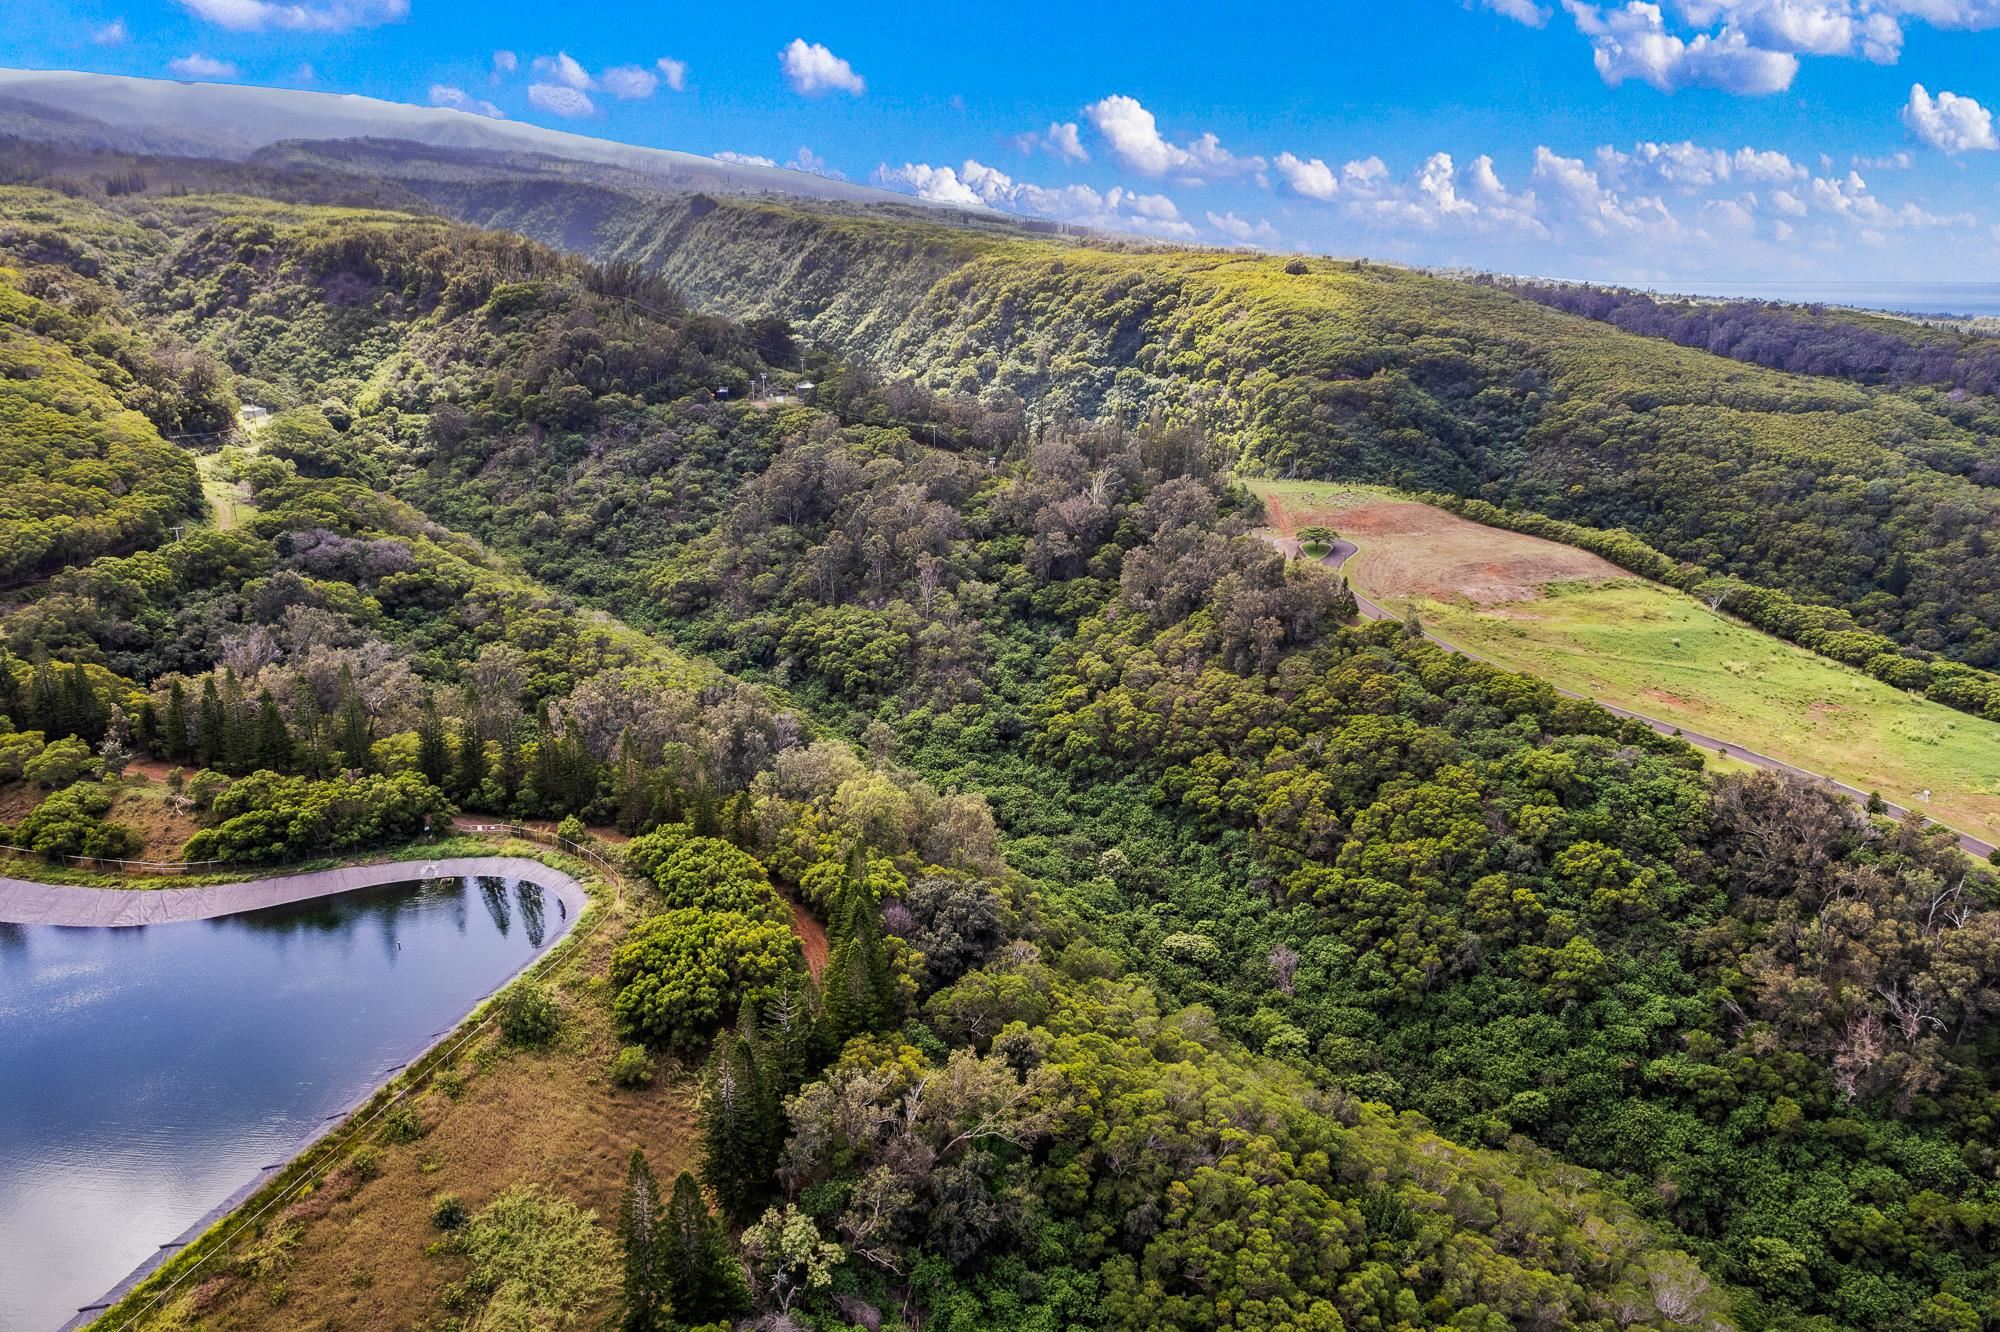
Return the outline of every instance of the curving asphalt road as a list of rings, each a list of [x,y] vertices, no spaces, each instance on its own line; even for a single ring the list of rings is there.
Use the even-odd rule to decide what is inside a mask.
[[[1560,687],[1556,691],[1568,697],[1593,701],[1615,715],[1637,721],[1664,735],[1677,736],[1701,748],[1720,752],[1761,769],[1803,777],[1829,786],[1858,803],[1866,803],[1869,793],[1832,778],[1758,752],[1723,738],[1709,736]],[[1319,562],[1337,571],[1359,550],[1354,543],[1340,538]],[[1993,855],[1995,845],[1954,828],[1960,847],[1969,854],[1982,859]],[[1400,619],[1353,588],[1350,584],[1360,615],[1371,620]],[[1303,558],[1303,549],[1299,540],[1272,534],[1265,538],[1290,558]],[[1442,648],[1477,661],[1500,665],[1426,631],[1424,637]],[[1890,816],[1900,818],[1910,811],[1893,804],[1885,805]]]

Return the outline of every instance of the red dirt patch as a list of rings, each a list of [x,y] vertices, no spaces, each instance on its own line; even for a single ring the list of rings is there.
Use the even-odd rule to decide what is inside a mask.
[[[1631,576],[1599,556],[1551,541],[1488,527],[1418,502],[1359,494],[1335,495],[1310,503],[1267,497],[1271,525],[1287,535],[1303,523],[1331,526],[1360,549],[1344,568],[1357,589],[1378,600],[1415,598],[1487,605],[1536,599],[1554,582],[1605,582]]]
[[[815,980],[822,975],[830,955],[828,937],[824,926],[806,910],[802,904],[788,897],[787,902],[792,914],[792,929],[799,940],[810,971]]]
[[[1647,688],[1642,691],[1644,697],[1655,702],[1691,711],[1702,711],[1702,705],[1693,700],[1656,688]]]

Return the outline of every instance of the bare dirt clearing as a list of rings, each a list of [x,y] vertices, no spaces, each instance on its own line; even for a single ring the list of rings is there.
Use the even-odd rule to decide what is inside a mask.
[[[1272,527],[1288,538],[1307,525],[1327,525],[1360,548],[1344,567],[1354,585],[1378,601],[1408,600],[1464,601],[1480,607],[1536,599],[1552,583],[1603,583],[1631,576],[1597,555],[1535,537],[1490,528],[1417,502],[1319,484],[1267,482],[1254,487],[1264,498]]]

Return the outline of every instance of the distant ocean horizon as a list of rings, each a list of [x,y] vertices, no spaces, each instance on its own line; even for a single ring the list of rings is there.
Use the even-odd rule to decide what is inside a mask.
[[[1907,314],[2000,318],[2000,282],[1794,281],[1695,282],[1685,287],[1650,289],[1663,294],[1702,295],[1740,299],[1765,299],[1804,304],[1828,304]]]

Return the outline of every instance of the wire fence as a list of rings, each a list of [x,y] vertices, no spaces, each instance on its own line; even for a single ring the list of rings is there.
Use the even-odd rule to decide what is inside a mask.
[[[625,886],[623,876],[612,861],[594,848],[562,836],[554,832],[523,825],[504,823],[457,823],[452,826],[455,832],[483,835],[504,834],[521,839],[540,842],[587,862],[613,885],[618,903],[622,905]]]
[[[255,862],[219,860],[187,861],[154,861],[53,854],[0,843],[0,855],[92,871],[178,876],[193,873],[217,873],[225,871],[262,872],[323,860],[325,856],[287,856],[279,860]],[[625,881],[614,862],[592,847],[545,830],[517,824],[456,823],[450,832],[477,835],[503,835],[542,843],[589,863],[613,885],[622,904]]]
[[[31,859],[41,862],[62,864],[67,867],[91,870],[111,870],[123,873],[175,875],[232,868],[232,862],[218,860],[191,862],[184,861],[164,862],[102,858],[47,853],[16,846],[0,844],[0,855]],[[265,862],[264,868],[290,862]]]

